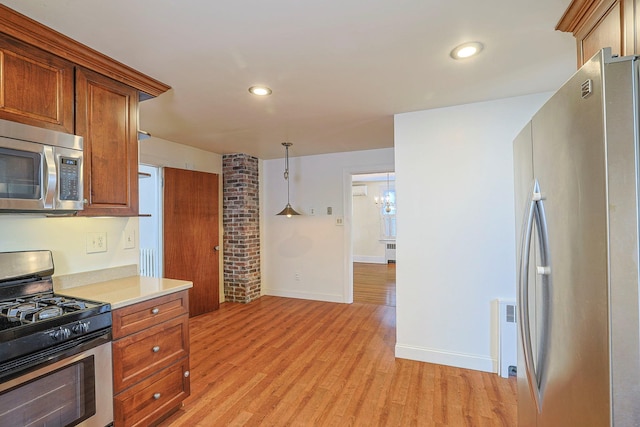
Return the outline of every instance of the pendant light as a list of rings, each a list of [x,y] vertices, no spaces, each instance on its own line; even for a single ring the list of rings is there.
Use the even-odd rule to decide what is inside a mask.
[[[288,153],[289,147],[293,145],[292,143],[288,142],[283,142],[282,144],[285,148],[286,152],[285,163],[284,179],[287,181],[287,204],[283,210],[276,215],[285,215],[288,217],[295,215],[301,215],[293,209],[290,204],[289,199],[289,164]]]

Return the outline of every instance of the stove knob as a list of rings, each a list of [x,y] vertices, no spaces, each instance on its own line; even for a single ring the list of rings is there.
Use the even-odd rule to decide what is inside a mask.
[[[54,340],[62,340],[67,339],[71,336],[71,332],[68,328],[62,327],[59,328],[59,329],[52,331],[49,333],[50,337]]]
[[[89,328],[89,323],[87,322],[78,322],[78,324],[77,324],[72,327],[72,332],[76,334],[82,334],[88,332]]]

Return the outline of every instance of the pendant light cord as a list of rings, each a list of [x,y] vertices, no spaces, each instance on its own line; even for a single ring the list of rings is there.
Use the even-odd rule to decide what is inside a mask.
[[[289,172],[289,157],[288,153],[289,147],[293,144],[286,142],[285,142],[281,144],[285,146],[286,153],[285,158],[285,164],[284,179],[286,180],[287,184],[287,203],[289,206],[290,202],[290,193]]]

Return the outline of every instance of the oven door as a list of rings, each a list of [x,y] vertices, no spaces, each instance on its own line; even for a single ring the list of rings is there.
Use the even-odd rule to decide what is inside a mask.
[[[111,343],[101,340],[102,344],[91,347],[91,343],[84,343],[81,352],[27,372],[0,385],[0,426],[72,426],[103,427],[109,425],[113,422]]]
[[[49,186],[55,187],[55,166],[51,147],[40,144],[13,139],[0,137],[0,209],[13,210],[41,210],[45,208],[47,203],[46,196]],[[53,182],[49,182],[48,175],[49,163],[53,169]],[[51,206],[53,202],[53,194],[48,201]]]

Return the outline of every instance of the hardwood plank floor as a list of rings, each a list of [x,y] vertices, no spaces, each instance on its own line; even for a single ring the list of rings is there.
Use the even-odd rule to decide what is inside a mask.
[[[396,306],[396,270],[395,263],[382,264],[364,263],[353,263],[353,290],[354,302],[369,303],[374,304]]]
[[[162,423],[162,427],[268,426],[516,426],[516,379],[505,379],[492,374],[394,358],[395,332],[395,307],[360,303],[340,304],[265,296],[249,304],[223,303],[219,310],[190,319],[191,335],[191,395],[180,410]]]

